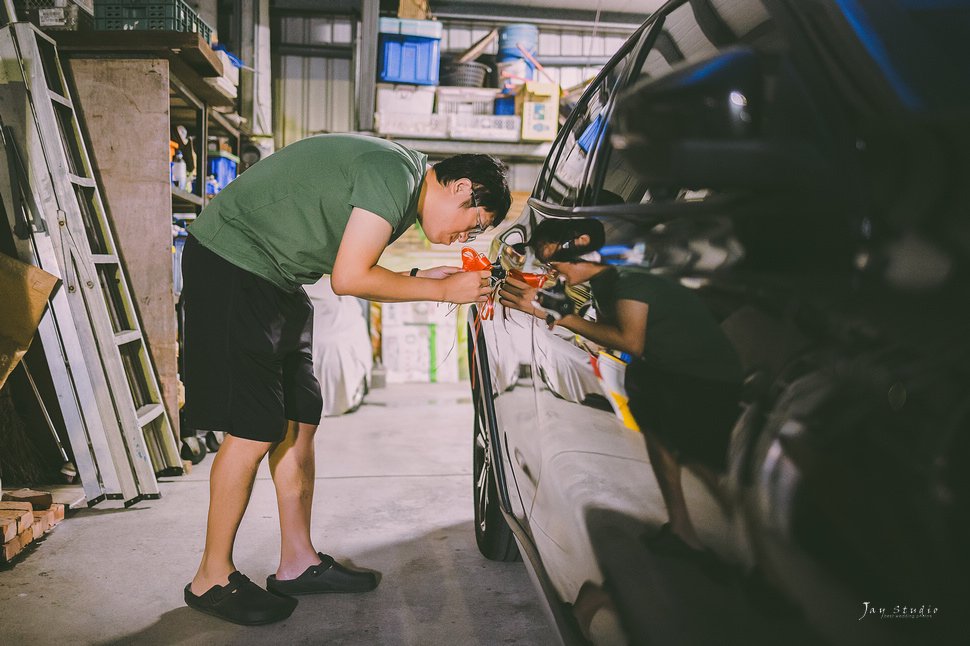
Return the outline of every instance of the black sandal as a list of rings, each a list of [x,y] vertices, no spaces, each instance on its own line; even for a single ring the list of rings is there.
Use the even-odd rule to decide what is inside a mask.
[[[274,574],[267,577],[267,590],[286,595],[297,595],[323,593],[356,593],[370,591],[378,586],[378,576],[373,572],[350,569],[336,562],[331,556],[319,553],[322,562],[318,565],[311,566],[298,577],[291,580],[278,580]]]
[[[191,583],[185,587],[184,596],[186,604],[190,607],[233,623],[244,625],[257,625],[273,623],[288,618],[299,603],[294,599],[277,595],[262,589],[247,577],[236,570],[228,576],[228,584],[224,586],[216,585],[200,595],[195,595],[191,590]]]

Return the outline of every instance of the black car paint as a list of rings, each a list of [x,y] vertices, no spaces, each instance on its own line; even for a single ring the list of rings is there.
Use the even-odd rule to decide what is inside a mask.
[[[736,264],[709,272],[660,253],[646,259],[659,271],[701,279],[711,308],[725,318],[741,311],[735,326],[747,341],[746,358],[755,369],[731,446],[736,450],[726,477],[734,534],[714,549],[733,572],[724,586],[694,568],[650,554],[642,545],[644,522],[607,507],[588,510],[583,519],[603,580],[632,643],[908,643],[959,643],[958,624],[968,560],[952,547],[966,537],[967,395],[967,311],[958,304],[966,295],[966,247],[937,234],[930,239],[950,252],[956,266],[940,286],[891,285],[892,241],[902,239],[908,223],[879,218],[880,208],[852,193],[869,176],[893,134],[923,150],[918,141],[937,126],[899,118],[906,108],[876,74],[850,92],[822,50],[838,42],[860,69],[873,69],[845,29],[821,45],[807,24],[822,14],[839,26],[838,2],[766,3],[791,43],[790,58],[829,140],[827,163],[842,170],[833,186],[813,181],[795,204],[790,193],[742,192],[687,205],[675,202],[594,206],[606,169],[599,146],[588,163],[578,205],[554,204],[541,192],[530,201],[531,225],[542,218],[595,217],[605,222],[616,243],[629,243],[637,235],[661,249],[717,237],[738,242],[746,252]],[[529,521],[537,503],[532,490],[522,499],[508,434],[536,434],[540,441],[552,441],[563,428],[549,428],[552,417],[583,434],[604,420],[591,406],[569,406],[544,387],[534,358],[536,402],[532,429],[492,426],[493,463],[509,474],[519,505],[506,501],[502,510],[539,579],[567,640],[582,641],[570,606],[575,598],[562,598],[536,544],[539,528]],[[927,620],[877,621],[861,615],[864,601],[892,609],[897,603],[944,612]],[[897,119],[870,119],[863,138],[845,114],[893,113]],[[488,332],[523,321],[499,312],[478,339],[486,347]],[[490,387],[496,407],[507,389],[526,387],[513,381]],[[646,46],[660,33],[640,30],[631,40]],[[562,149],[555,144],[542,176],[555,166]],[[950,154],[966,165],[966,147]],[[624,71],[624,87],[641,56]],[[551,506],[544,509],[569,514],[576,510]],[[717,506],[710,492],[695,494]],[[663,507],[648,525],[662,523]]]

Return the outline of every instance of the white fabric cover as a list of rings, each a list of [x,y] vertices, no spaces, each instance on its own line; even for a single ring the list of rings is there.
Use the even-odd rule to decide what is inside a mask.
[[[313,339],[313,351],[314,371],[321,388],[324,417],[340,415],[352,410],[361,404],[365,391],[365,387],[369,387],[373,365],[371,343],[360,300],[349,296],[337,296],[330,287],[330,278],[326,276],[315,284],[304,287],[314,307]]]

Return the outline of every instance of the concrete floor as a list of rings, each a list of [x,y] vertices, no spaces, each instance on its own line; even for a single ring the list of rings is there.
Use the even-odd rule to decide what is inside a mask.
[[[0,644],[302,644],[539,645],[556,643],[523,564],[487,562],[476,550],[472,520],[471,442],[472,414],[466,385],[398,385],[372,392],[358,413],[327,420],[318,432],[317,475],[313,534],[318,548],[340,559],[383,573],[379,589],[363,595],[304,596],[288,621],[264,627],[236,627],[183,606],[182,589],[192,576],[202,551],[210,457],[186,476],[164,480],[161,498],[123,511],[105,503],[70,516],[11,570],[0,572]],[[237,543],[235,559],[237,567],[260,585],[277,566],[279,540],[273,485],[264,461]]]

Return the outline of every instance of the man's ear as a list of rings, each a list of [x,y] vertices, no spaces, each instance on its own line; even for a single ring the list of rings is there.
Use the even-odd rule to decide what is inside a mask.
[[[576,247],[587,247],[591,245],[591,236],[588,234],[582,234],[576,238],[575,237],[574,243]]]
[[[467,191],[470,192],[472,187],[472,183],[470,179],[466,178],[461,178],[452,182],[452,192],[455,194],[463,193]]]

